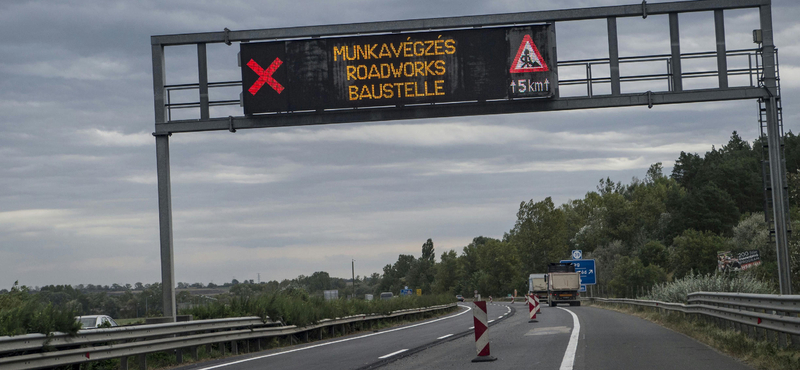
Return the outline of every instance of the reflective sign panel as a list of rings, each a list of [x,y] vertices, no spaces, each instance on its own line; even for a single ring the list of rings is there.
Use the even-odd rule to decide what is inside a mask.
[[[394,34],[388,35],[254,43],[242,43],[240,56],[242,64],[243,100],[245,114],[377,106],[394,106],[410,104],[455,102],[481,102],[489,100],[544,97],[557,97],[557,84],[555,34],[552,25],[531,26]]]

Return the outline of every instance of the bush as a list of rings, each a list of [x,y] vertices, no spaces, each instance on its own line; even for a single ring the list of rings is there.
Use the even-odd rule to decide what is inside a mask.
[[[689,274],[682,278],[675,281],[654,286],[650,294],[641,298],[666,302],[687,303],[689,293],[704,291],[707,292],[732,292],[739,293],[772,294],[774,291],[769,284],[749,275],[736,275],[736,273],[696,275],[691,271]]]
[[[363,314],[387,314],[393,311],[405,309],[425,307],[444,304],[454,302],[454,297],[449,295],[433,295],[400,297],[387,300],[375,300],[371,301],[342,299],[325,301],[323,297],[315,296],[310,296],[300,289],[293,289],[288,291],[266,293],[258,295],[238,296],[232,297],[228,300],[219,300],[205,306],[201,306],[182,311],[182,314],[191,314],[196,319],[209,319],[231,317],[258,316],[265,320],[269,318],[275,321],[281,321],[287,325],[307,326],[315,324],[324,319],[330,319]]]
[[[44,300],[39,295],[30,295],[26,286],[20,287],[16,281],[10,292],[0,295],[0,336],[11,336],[32,333],[40,333],[48,335],[57,331],[75,335],[81,326],[75,319],[78,311],[73,305],[67,304],[55,305]]]

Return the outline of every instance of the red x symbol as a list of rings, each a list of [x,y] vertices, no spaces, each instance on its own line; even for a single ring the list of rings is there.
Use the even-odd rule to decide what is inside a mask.
[[[269,84],[279,95],[285,88],[273,78],[272,74],[282,65],[282,61],[277,57],[266,70],[262,69],[252,58],[247,64],[253,71],[259,75],[258,80],[247,90],[253,95],[255,95],[265,83]]]

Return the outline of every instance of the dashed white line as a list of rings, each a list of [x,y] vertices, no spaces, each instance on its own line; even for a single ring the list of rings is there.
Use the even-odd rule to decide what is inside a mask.
[[[470,330],[474,329],[474,326],[470,327],[467,329]]]
[[[488,323],[491,323],[495,321],[496,320],[489,320]]]
[[[439,340],[447,338],[453,335],[454,334],[448,334],[437,338],[437,340]]]
[[[498,315],[498,319],[504,318],[503,317],[503,315],[499,316]]]
[[[408,350],[409,349],[403,349],[398,351],[379,357],[379,359],[384,359],[398,354],[404,352]]]

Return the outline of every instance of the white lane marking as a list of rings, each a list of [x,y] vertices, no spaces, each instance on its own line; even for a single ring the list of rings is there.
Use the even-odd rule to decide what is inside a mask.
[[[575,313],[567,309],[559,307],[558,308],[570,313],[573,319],[573,327],[569,342],[559,370],[572,370],[574,365],[574,361],[576,353],[578,341],[580,333],[580,325],[578,317]]]
[[[488,323],[491,323],[495,321],[496,320],[489,320]]]
[[[504,318],[503,317],[503,315],[499,316],[498,315],[498,319]]]
[[[448,319],[459,316],[467,312],[471,311],[471,307],[459,305],[459,307],[468,308],[462,312],[449,316],[421,323],[374,333],[367,334],[362,336],[347,338],[335,341],[304,347],[271,354],[245,359],[228,363],[197,369],[198,370],[209,370],[246,362],[281,355],[305,350],[320,347],[369,337],[406,329],[428,324],[439,321]]]
[[[437,340],[439,340],[447,338],[453,335],[454,334],[448,334],[437,338]]]
[[[379,357],[379,359],[384,359],[395,355],[406,351],[409,349],[403,349],[398,351]]]
[[[470,327],[467,329],[470,330],[474,329],[474,326]]]

